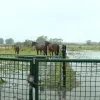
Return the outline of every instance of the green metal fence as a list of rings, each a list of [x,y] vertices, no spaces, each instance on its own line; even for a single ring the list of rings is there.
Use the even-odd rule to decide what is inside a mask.
[[[35,94],[35,90],[32,88],[30,88],[31,86],[32,85],[27,82],[27,77],[30,73],[32,74],[34,73],[33,60],[31,59],[14,58],[0,58],[0,100],[31,100],[35,99],[35,96],[32,94]]]
[[[20,55],[22,56],[17,56],[13,58],[3,57],[1,58],[0,56],[0,100],[100,100],[100,60],[98,59],[62,59],[58,58],[54,59],[46,57],[27,56],[23,55],[25,56]],[[35,79],[31,81],[29,79],[31,78],[28,78],[28,82],[27,80],[27,76],[33,76],[31,77]]]
[[[37,84],[36,87],[36,99],[34,100],[100,100],[100,60],[88,59],[36,59],[35,67],[36,65],[35,73],[36,71],[35,78],[36,78],[35,83]]]
[[[0,54],[0,57],[13,57],[13,58],[17,56],[16,54]]]

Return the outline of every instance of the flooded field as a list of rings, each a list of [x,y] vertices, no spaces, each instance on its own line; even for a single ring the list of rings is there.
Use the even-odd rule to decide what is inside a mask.
[[[72,66],[72,68],[75,72],[76,70],[77,78],[80,82],[81,81],[80,87],[78,87],[69,92],[66,93],[66,95],[70,95],[66,97],[67,99],[68,100],[100,100],[100,62],[98,63],[75,63],[77,64],[73,63]],[[70,58],[71,60],[71,58],[76,59],[100,59],[100,51],[80,51],[82,52],[74,51],[76,52],[71,53],[73,52],[69,52],[72,54],[69,54]]]
[[[59,93],[59,89],[52,90],[46,89],[44,91],[40,91],[40,100],[45,100],[43,99],[48,100],[100,100],[100,62],[96,63],[82,62],[84,63],[78,63],[72,62],[74,63],[70,63],[71,66],[74,71],[76,71],[76,79],[78,83],[79,81],[79,85],[71,90],[72,91],[67,91],[64,95],[64,91],[60,91]],[[78,52],[80,51],[73,51],[75,52],[70,51],[68,55],[69,55],[70,59],[100,59],[100,51],[84,51]]]

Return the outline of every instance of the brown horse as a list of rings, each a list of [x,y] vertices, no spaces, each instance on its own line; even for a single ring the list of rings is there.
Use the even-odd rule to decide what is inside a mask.
[[[43,51],[44,55],[47,55],[47,46],[44,44],[45,45],[41,44],[40,44],[36,42],[32,42],[32,47],[34,45],[36,49],[37,53],[38,56],[40,50],[40,55],[41,55]]]
[[[51,52],[53,57],[53,53],[55,53],[55,55],[59,55],[59,48],[60,48],[58,44],[53,44],[47,41],[45,41],[45,45],[49,46],[48,47],[48,49],[51,57]]]
[[[20,47],[18,45],[14,45],[15,54],[19,54]]]

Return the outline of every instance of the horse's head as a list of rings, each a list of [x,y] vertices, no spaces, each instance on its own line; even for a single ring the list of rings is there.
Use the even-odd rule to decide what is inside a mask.
[[[32,43],[32,46],[37,44],[36,43],[34,40]]]

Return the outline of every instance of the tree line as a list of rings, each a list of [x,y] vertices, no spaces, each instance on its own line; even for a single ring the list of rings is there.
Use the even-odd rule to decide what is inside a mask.
[[[36,37],[38,38],[36,40],[31,40],[27,39],[23,42],[17,41],[19,42],[15,42],[13,38],[9,38],[4,40],[3,38],[0,38],[0,44],[4,45],[2,44],[7,44],[10,45],[8,44],[12,45],[14,44],[23,45],[30,46],[32,42],[33,41],[39,42],[40,43],[46,40],[52,43],[55,43],[62,44],[63,40],[63,39],[58,38],[60,39],[56,38],[50,38],[50,39],[46,36],[43,35],[43,36]]]
[[[14,44],[14,40],[11,38],[9,38],[5,40],[2,38],[0,38],[0,44]]]
[[[36,37],[38,38],[36,40],[31,40],[27,39],[23,42],[18,41],[20,42],[15,42],[13,38],[9,38],[4,40],[3,38],[0,38],[0,44],[3,45],[4,44],[11,45],[15,44],[22,45],[30,46],[32,42],[33,41],[35,41],[41,43],[46,40],[52,43],[63,44],[63,43],[65,44],[67,44],[71,45],[69,44],[74,45],[78,45],[78,43],[66,43],[65,41],[65,43],[63,41],[63,39],[59,38],[48,38],[48,37],[43,35],[43,36]],[[100,42],[94,42],[90,40],[88,40],[84,43],[82,44],[89,45],[100,45]]]

